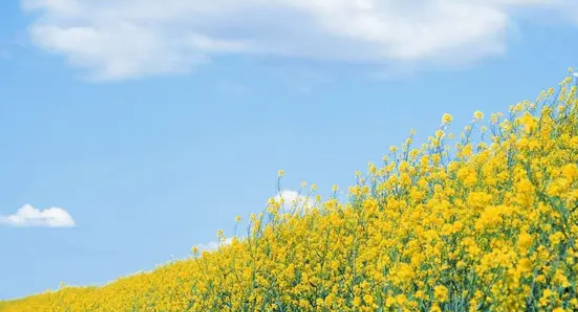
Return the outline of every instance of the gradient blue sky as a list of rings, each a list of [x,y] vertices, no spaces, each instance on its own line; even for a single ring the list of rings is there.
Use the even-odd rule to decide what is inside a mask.
[[[406,8],[403,0],[380,6],[371,1],[338,1],[325,7],[306,6],[307,1],[283,1],[264,9],[247,0],[214,2],[206,19],[198,19],[198,1],[179,1],[181,7],[156,8],[153,1],[0,1],[0,206],[0,215],[6,218],[27,204],[41,210],[57,206],[67,211],[77,224],[73,227],[14,226],[0,223],[0,299],[8,299],[57,288],[60,281],[75,285],[100,284],[134,272],[151,269],[173,257],[187,257],[191,246],[215,241],[218,228],[232,235],[235,215],[246,216],[262,210],[267,199],[275,195],[277,169],[285,169],[284,189],[295,190],[302,180],[318,184],[322,196],[327,197],[334,183],[344,187],[354,184],[354,171],[366,169],[368,161],[379,161],[391,145],[400,144],[412,127],[418,131],[418,142],[434,132],[444,112],[454,114],[456,133],[478,109],[488,113],[507,110],[508,106],[526,99],[533,100],[542,89],[554,86],[564,78],[567,68],[578,64],[578,21],[574,1],[485,1],[466,7],[458,0],[422,1],[430,9]],[[393,29],[389,23],[364,23],[363,18],[375,22],[396,18]],[[348,5],[357,5],[361,13],[354,15]],[[430,32],[414,29],[417,21]]]

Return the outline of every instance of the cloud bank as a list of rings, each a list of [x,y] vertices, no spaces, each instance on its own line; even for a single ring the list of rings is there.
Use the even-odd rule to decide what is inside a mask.
[[[5,225],[19,227],[75,227],[75,222],[66,210],[57,207],[41,210],[35,208],[27,204],[18,209],[16,213],[8,216],[0,216],[0,225]]]
[[[38,47],[65,57],[71,65],[84,69],[92,79],[107,80],[118,80],[150,75],[185,73],[221,55],[246,55],[384,65],[390,64],[465,63],[500,54],[506,50],[508,28],[514,21],[513,14],[522,10],[543,14],[555,13],[562,18],[578,15],[578,6],[574,0],[362,0],[279,0],[275,1],[253,0],[170,0],[161,2],[152,0],[21,0],[24,11],[38,14],[29,28],[30,39]]]

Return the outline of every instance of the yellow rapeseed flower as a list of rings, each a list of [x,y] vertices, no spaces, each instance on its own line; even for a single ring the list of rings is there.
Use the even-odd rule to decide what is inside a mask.
[[[442,124],[447,124],[452,123],[450,122],[454,119],[453,118],[450,114],[446,113],[442,116]]]
[[[217,232],[219,248],[191,248],[193,256],[160,266],[154,271],[123,277],[107,285],[96,287],[66,287],[16,300],[0,301],[0,312],[67,311],[98,312],[161,311],[165,312],[246,311],[348,311],[437,311],[457,309],[475,311],[481,306],[490,311],[574,311],[578,309],[578,301],[572,285],[578,284],[578,214],[574,208],[578,203],[578,90],[565,84],[556,98],[553,89],[540,93],[540,110],[527,100],[511,106],[511,115],[504,120],[499,112],[491,115],[489,142],[485,143],[474,137],[473,122],[466,128],[453,148],[444,140],[446,128],[453,118],[447,113],[442,118],[443,126],[433,134],[430,141],[410,151],[408,141],[402,146],[402,153],[391,153],[381,165],[369,164],[366,175],[358,171],[344,202],[333,196],[323,203],[319,194],[310,195],[284,199],[269,198],[265,212],[250,214],[250,224],[246,237],[225,239],[222,229]],[[296,213],[276,214],[291,203]],[[480,121],[484,115],[476,111],[474,118]],[[339,189],[335,184],[332,189],[335,194]],[[302,212],[303,206],[314,206]],[[279,169],[279,179],[285,174]]]

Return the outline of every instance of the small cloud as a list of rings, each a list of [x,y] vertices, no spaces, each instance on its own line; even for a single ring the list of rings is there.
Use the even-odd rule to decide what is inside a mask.
[[[198,248],[199,252],[206,251],[214,251],[218,249],[219,247],[229,245],[232,243],[232,238],[228,238],[222,241],[212,241],[208,243],[204,244],[201,244],[194,246]]]
[[[280,202],[283,198],[283,203],[281,206],[279,213],[283,214],[287,213],[294,214],[301,214],[307,210],[314,207],[315,203],[313,199],[306,196],[300,195],[298,192],[289,190],[283,190],[272,199],[276,202]]]
[[[75,222],[66,210],[57,207],[41,210],[35,208],[28,204],[26,204],[19,209],[15,214],[7,216],[0,216],[0,225],[5,225],[19,227],[75,227]]]
[[[571,74],[573,75],[571,76],[578,77],[578,72],[575,72]]]

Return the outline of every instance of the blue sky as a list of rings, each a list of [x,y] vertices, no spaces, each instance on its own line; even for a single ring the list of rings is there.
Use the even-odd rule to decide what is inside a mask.
[[[267,199],[276,194],[277,169],[285,169],[283,189],[296,190],[302,180],[318,184],[321,196],[328,196],[334,183],[344,187],[354,184],[354,171],[366,169],[368,161],[379,161],[392,145],[400,144],[412,128],[417,130],[418,143],[434,132],[444,112],[454,115],[456,132],[471,119],[473,111],[506,111],[509,105],[536,97],[541,90],[555,85],[563,79],[568,67],[578,65],[578,21],[575,1],[486,1],[467,4],[456,0],[422,1],[423,8],[407,6],[403,0],[386,2],[342,0],[335,3],[297,0],[257,7],[254,1],[177,1],[160,8],[154,1],[115,1],[31,0],[0,2],[0,190],[0,247],[0,299],[13,298],[57,288],[60,281],[74,285],[100,284],[189,254],[190,247],[215,241],[218,228],[231,235],[235,216],[261,211]],[[18,219],[17,211],[27,204],[27,217],[49,211],[56,220],[68,214],[75,226],[49,226],[39,214],[36,219]]]

